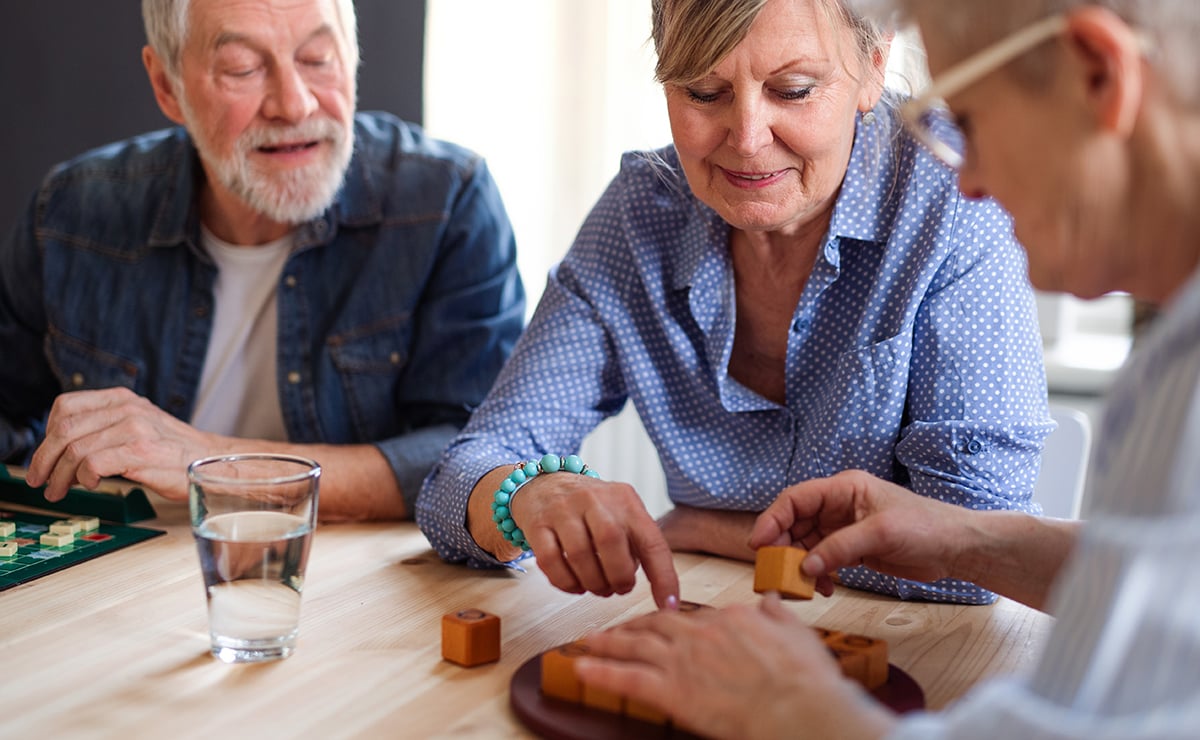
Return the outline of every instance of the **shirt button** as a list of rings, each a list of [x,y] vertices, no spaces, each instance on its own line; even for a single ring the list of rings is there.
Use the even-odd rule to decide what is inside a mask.
[[[401,357],[399,352],[392,352],[389,356],[389,360],[392,365],[396,366],[400,365]]]
[[[296,371],[292,371],[287,374],[287,381],[291,384],[295,385],[301,383],[301,374]]]
[[[286,286],[290,288],[295,288],[298,282],[294,275],[287,275],[284,281]]]
[[[84,385],[85,379],[82,373],[76,372],[71,377],[71,383],[72,387],[76,388],[80,388]]]
[[[794,332],[799,332],[806,331],[810,325],[810,320],[804,316],[794,321],[792,328]]]
[[[976,454],[980,452],[983,448],[983,444],[977,440],[973,439],[968,442],[966,449],[968,453],[972,454]]]

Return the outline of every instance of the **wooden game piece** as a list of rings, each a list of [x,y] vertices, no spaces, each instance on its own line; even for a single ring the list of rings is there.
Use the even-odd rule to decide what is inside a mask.
[[[616,693],[583,683],[581,692],[583,704],[590,707],[618,714],[622,713],[625,703],[623,697]]]
[[[15,532],[15,523],[11,521],[0,521],[0,537],[11,537]]]
[[[830,649],[861,653],[864,657],[866,662],[865,678],[863,682],[868,690],[872,690],[887,683],[889,671],[887,645],[885,641],[860,635],[844,634],[828,643]]]
[[[814,626],[812,628],[822,642],[827,644],[841,637],[843,633],[839,631]]]
[[[827,647],[838,663],[843,675],[866,687],[868,683],[868,676],[867,657],[865,653],[830,645]]]
[[[808,552],[804,549],[787,546],[766,546],[758,549],[756,555],[754,583],[753,590],[758,593],[769,591],[778,591],[783,598],[810,599],[814,596],[816,578],[802,574],[801,564]]]
[[[61,547],[69,545],[74,542],[74,535],[70,534],[57,534],[52,532],[48,532],[40,535],[40,544],[44,546]]]
[[[583,686],[575,674],[574,664],[579,657],[589,654],[590,650],[582,640],[555,647],[541,655],[541,688],[544,695],[574,703],[581,703],[583,699]]]
[[[92,516],[90,517],[72,517],[67,520],[78,524],[81,532],[90,532],[97,531],[100,525],[99,518]]]
[[[49,528],[49,532],[56,534],[65,534],[74,535],[80,532],[81,528],[79,524],[66,520],[60,520],[52,523]]]
[[[0,542],[0,557],[13,557],[17,555],[19,548],[18,543],[13,541],[7,541],[3,542]]]
[[[499,617],[475,608],[470,608],[445,614],[442,619],[442,655],[444,659],[468,667],[498,661],[500,657],[500,646],[501,626]]]

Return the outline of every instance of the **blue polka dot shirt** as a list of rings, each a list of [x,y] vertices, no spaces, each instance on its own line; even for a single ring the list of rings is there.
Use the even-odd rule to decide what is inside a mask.
[[[589,215],[568,254],[551,272],[538,309],[489,395],[428,477],[417,502],[416,520],[442,558],[481,567],[501,565],[476,544],[465,527],[467,499],[475,482],[497,465],[577,451],[586,433],[632,401],[660,457],[672,502],[711,509],[761,511],[788,485],[848,469],[862,469],[921,494],[970,508],[1038,511],[1031,498],[1044,438],[1050,430],[1040,338],[1024,253],[1013,239],[1009,218],[994,202],[966,200],[957,190],[955,176],[904,133],[887,105],[872,126],[861,123],[825,242],[794,313],[787,344],[785,405],[777,404],[742,385],[728,373],[735,326],[734,278],[729,253],[730,226],[692,195],[672,148],[624,155],[619,173]],[[990,603],[995,595],[963,581],[911,582],[852,567],[839,573],[844,584],[908,598],[971,603]]]

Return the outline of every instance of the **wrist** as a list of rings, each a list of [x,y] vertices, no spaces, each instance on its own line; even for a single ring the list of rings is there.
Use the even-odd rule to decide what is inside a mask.
[[[512,515],[512,506],[513,500],[529,482],[540,475],[561,472],[569,472],[599,479],[598,474],[586,466],[577,455],[569,455],[564,457],[548,454],[537,460],[527,461],[515,464],[512,469],[500,482],[493,494],[491,506],[492,520],[505,541],[523,551],[531,550],[523,530],[518,527]]]

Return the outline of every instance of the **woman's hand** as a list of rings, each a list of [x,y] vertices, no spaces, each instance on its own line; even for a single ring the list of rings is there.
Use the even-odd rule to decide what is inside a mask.
[[[541,568],[553,585],[570,593],[592,593],[602,596],[628,593],[635,586],[638,566],[646,572],[656,604],[666,606],[670,599],[678,600],[679,587],[670,546],[631,485],[568,473],[541,474],[519,487],[509,503],[512,519],[524,534]],[[513,466],[496,468],[475,485],[468,508],[468,528],[478,544],[501,560],[514,560],[521,552],[501,538],[491,517],[492,494]]]

